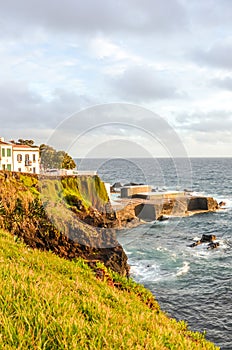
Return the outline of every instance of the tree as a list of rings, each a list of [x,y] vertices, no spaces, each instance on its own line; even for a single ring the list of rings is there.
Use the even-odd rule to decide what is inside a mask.
[[[41,164],[44,169],[45,170],[50,168],[51,170],[52,168],[59,169],[73,169],[77,166],[75,162],[70,155],[64,151],[57,151],[52,147],[48,145],[44,144],[43,144],[41,145],[40,146],[40,152]]]
[[[34,145],[34,141],[30,139],[29,140],[27,139],[23,140],[25,139],[18,139],[18,143],[17,141],[18,144],[26,145],[30,146],[30,147]]]
[[[75,162],[69,154],[65,152],[63,159],[62,166],[62,168],[67,169],[74,169],[76,167],[76,163]]]

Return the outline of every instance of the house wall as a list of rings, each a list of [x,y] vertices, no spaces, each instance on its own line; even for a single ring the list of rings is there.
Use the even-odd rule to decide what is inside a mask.
[[[14,171],[20,172],[33,173],[39,174],[40,172],[39,150],[38,148],[27,148],[13,147],[13,167]]]
[[[0,143],[0,170],[7,170],[11,171],[13,170],[12,157],[12,145],[4,143]]]

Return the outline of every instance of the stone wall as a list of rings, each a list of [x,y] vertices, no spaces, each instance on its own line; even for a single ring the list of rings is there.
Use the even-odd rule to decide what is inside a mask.
[[[157,213],[156,208],[154,204],[149,204],[141,203],[135,207],[135,215],[139,218],[146,221],[153,221],[157,219]]]
[[[201,211],[199,210],[208,211],[213,211],[218,209],[218,205],[217,201],[210,197],[193,197],[188,199],[187,210],[190,211]]]
[[[121,198],[127,198],[131,197],[136,194],[146,192],[150,192],[152,188],[150,187],[152,186],[144,185],[137,185],[135,186],[125,186],[121,188]]]

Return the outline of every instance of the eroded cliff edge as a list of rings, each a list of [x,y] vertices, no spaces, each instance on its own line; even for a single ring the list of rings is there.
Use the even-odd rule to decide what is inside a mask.
[[[115,226],[116,218],[109,201],[105,186],[98,176],[62,177],[46,177],[8,172],[0,172],[0,227],[23,239],[26,244],[33,248],[51,251],[63,258],[70,259],[81,257],[91,264],[95,261],[100,261],[113,270],[124,276],[129,276],[129,267],[127,263],[127,257],[122,247],[117,241],[115,231],[111,228]]]

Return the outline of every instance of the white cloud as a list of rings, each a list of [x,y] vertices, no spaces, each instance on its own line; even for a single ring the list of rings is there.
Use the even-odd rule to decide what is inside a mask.
[[[140,58],[136,55],[131,54],[129,53],[118,45],[107,39],[102,37],[98,37],[93,39],[90,45],[91,48],[93,53],[97,58],[102,59],[110,59],[118,61],[128,60],[134,62],[139,62]]]

